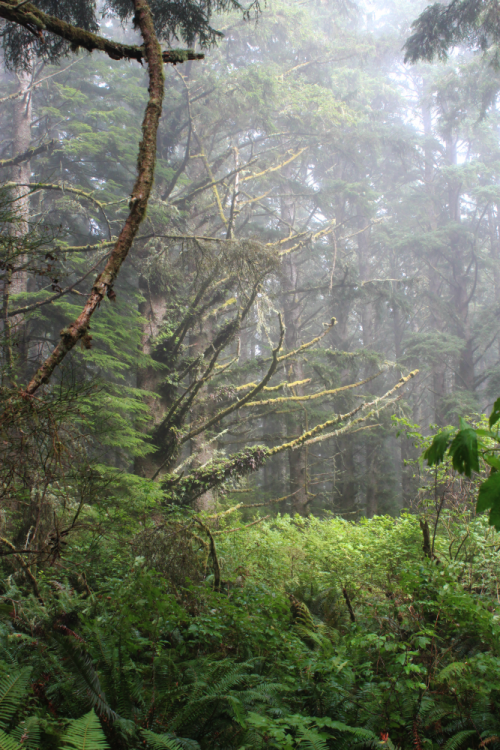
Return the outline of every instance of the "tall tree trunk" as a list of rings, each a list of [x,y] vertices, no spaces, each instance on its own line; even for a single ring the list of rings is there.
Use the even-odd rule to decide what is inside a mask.
[[[143,277],[139,278],[139,286],[145,298],[138,309],[146,321],[141,339],[142,354],[151,355],[154,345],[164,319],[166,308],[165,292],[154,284],[153,280]],[[161,372],[153,366],[139,369],[137,375],[137,387],[149,394],[144,398],[149,409],[150,417],[147,427],[149,433],[160,423],[167,413],[168,403],[159,392],[161,379]],[[135,459],[134,468],[135,473],[146,478],[152,478],[160,468],[163,460],[161,448],[144,456],[140,456]]]
[[[13,142],[13,156],[26,152],[31,145],[32,97],[30,89],[32,81],[32,74],[22,71],[17,74],[18,83],[17,90],[22,95],[14,100],[13,123],[14,127]],[[26,236],[29,230],[30,207],[29,190],[28,186],[31,178],[31,170],[29,160],[11,167],[11,181],[16,186],[12,188],[13,207],[17,220],[12,229],[13,234],[20,239]],[[13,352],[12,343],[16,345],[14,350],[17,354],[18,368],[22,374],[26,371],[28,352],[27,334],[24,317],[20,315],[8,319],[6,334],[8,340],[7,345]],[[8,309],[8,299],[11,295],[24,294],[28,291],[28,272],[24,267],[26,263],[26,255],[22,252],[14,261],[14,270],[6,284],[4,292],[4,309]]]
[[[430,106],[423,90],[422,116],[424,131],[424,179],[429,202],[429,229],[433,232],[437,231],[438,225],[436,210],[436,200],[434,180],[434,158],[432,142],[432,115]],[[442,283],[442,279],[434,270],[439,259],[437,253],[431,252],[430,262],[428,266],[428,286],[430,302],[430,326],[433,331],[444,331],[445,327],[440,300]],[[446,419],[444,407],[444,400],[446,396],[446,363],[442,357],[433,357],[431,368],[431,376],[434,412],[434,421],[439,426],[444,426]]]
[[[378,509],[377,488],[378,472],[376,459],[377,451],[377,443],[371,438],[365,445],[365,476],[366,496],[365,500],[366,514],[370,518],[377,514]],[[364,282],[370,279],[370,238],[368,226],[369,219],[358,206],[357,213],[357,246],[358,268],[360,281]],[[373,351],[375,342],[375,313],[372,301],[367,301],[362,305],[361,316],[363,349]],[[374,366],[369,366],[365,375],[371,375]]]
[[[285,329],[285,345],[287,352],[299,347],[300,337],[300,305],[296,291],[299,286],[299,273],[294,253],[290,253],[283,256],[282,267],[283,310]],[[288,456],[289,466],[289,493],[293,512],[306,516],[310,513],[307,486],[307,447],[300,447],[294,451],[290,451]],[[286,423],[288,436],[298,436],[305,428],[305,411],[297,410],[287,414]],[[295,208],[293,196],[289,194],[281,199],[281,217],[286,230],[293,228],[295,221]],[[287,361],[287,378],[290,383],[304,380],[303,361],[298,357]],[[303,389],[299,386],[293,389],[294,395],[303,395]],[[290,170],[286,170],[286,176],[290,177]]]

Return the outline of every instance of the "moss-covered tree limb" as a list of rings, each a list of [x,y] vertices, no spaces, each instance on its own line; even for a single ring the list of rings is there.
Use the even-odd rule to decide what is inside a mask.
[[[379,376],[384,371],[380,371],[363,380],[333,389],[324,390],[319,392],[307,395],[283,397],[250,402],[245,405],[246,407],[272,405],[288,402],[301,402],[314,400],[328,396],[332,396],[344,391],[352,389],[356,387],[364,385]]]
[[[52,353],[37,371],[23,392],[23,396],[32,396],[42,384],[47,383],[56,368],[79,341],[87,335],[91,317],[104,298],[112,289],[113,284],[130,249],[145,214],[154,178],[157,132],[162,110],[164,85],[162,53],[156,36],[150,10],[146,0],[134,0],[135,18],[143,39],[145,56],[147,60],[149,79],[149,95],[142,126],[143,136],[139,147],[138,164],[138,175],[132,192],[129,214],[103,271],[97,278],[80,315],[75,321],[61,331],[61,339]]]
[[[162,487],[170,501],[176,502],[182,505],[188,505],[194,503],[196,499],[211,489],[220,486],[230,480],[236,480],[259,469],[263,464],[270,450],[263,446],[254,446],[232,455],[225,459],[217,459],[202,467],[189,473],[186,477],[180,478],[174,475],[167,476],[162,482]]]
[[[312,347],[322,339],[331,329],[337,322],[333,316],[329,324],[324,324],[324,329],[322,333],[316,337],[305,343],[296,349],[289,352],[278,357],[278,364]],[[247,383],[237,387],[237,390],[245,390],[250,387],[255,388],[255,383]],[[264,362],[270,361],[273,357],[264,358]],[[296,385],[299,383],[291,384],[292,385]]]
[[[15,0],[3,0],[0,4],[0,17],[25,28],[36,36],[43,38],[43,32],[50,32],[60,37],[69,43],[74,51],[82,48],[90,52],[97,50],[102,51],[114,60],[127,59],[141,62],[145,59],[150,63],[147,39],[143,34],[144,46],[129,45],[118,43],[68,23],[55,16],[45,13],[30,3],[19,3]],[[167,50],[160,54],[163,62],[176,64],[192,60],[203,59],[204,55],[190,50]],[[137,11],[137,3],[133,3]]]
[[[289,383],[288,381],[284,381],[274,386],[268,386],[264,387],[263,391],[270,392],[279,390],[283,388],[292,388],[300,386],[305,385],[311,382],[311,378],[307,378],[305,379]],[[248,390],[250,388],[255,388],[257,384],[255,382],[251,382],[237,387],[233,390],[237,392],[244,390]]]
[[[376,413],[376,407],[392,396],[395,392],[405,385],[414,377],[418,374],[419,370],[414,370],[399,380],[394,387],[381,396],[371,402],[362,404],[346,414],[338,415],[331,419],[303,433],[298,438],[275,447],[270,450],[268,455],[271,456],[287,450],[293,450],[303,445],[325,439],[332,435],[324,435],[325,430],[332,426],[346,422],[360,412],[366,409],[372,409],[372,413]],[[321,436],[316,440],[316,436]]]
[[[57,142],[54,139],[49,142],[41,145],[40,146],[31,148],[24,152],[8,159],[0,160],[0,168],[12,167],[24,162],[28,161],[32,158],[53,148]]]
[[[72,194],[89,201],[95,205],[102,214],[108,228],[109,236],[111,242],[111,228],[105,210],[105,204],[95,198],[92,192],[88,192],[68,185],[61,185],[49,183],[15,183],[15,187],[27,188],[29,191],[28,195],[34,194],[40,190],[49,191],[55,191]],[[10,187],[14,186],[13,183],[7,183],[5,187]]]

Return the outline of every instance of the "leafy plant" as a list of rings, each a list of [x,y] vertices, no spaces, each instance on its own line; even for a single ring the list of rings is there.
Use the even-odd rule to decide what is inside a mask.
[[[471,478],[473,472],[480,473],[480,459],[490,468],[490,476],[482,482],[479,489],[476,510],[479,514],[489,510],[489,523],[500,531],[500,432],[498,428],[494,430],[500,419],[500,397],[495,402],[488,421],[489,429],[471,427],[461,417],[459,429],[454,431],[450,429],[439,432],[434,438],[431,444],[423,454],[429,466],[436,466],[443,461],[446,451],[451,456],[453,468],[459,473]]]

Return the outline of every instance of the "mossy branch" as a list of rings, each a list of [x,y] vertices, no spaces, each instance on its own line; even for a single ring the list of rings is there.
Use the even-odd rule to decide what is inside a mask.
[[[269,450],[269,456],[277,454],[286,450],[293,450],[305,444],[309,444],[325,439],[332,435],[321,435],[330,427],[348,421],[354,416],[365,409],[369,409],[386,400],[399,389],[408,383],[411,379],[417,375],[419,371],[415,370],[399,380],[396,385],[382,396],[368,403],[364,403],[354,409],[346,414],[338,415],[322,424],[318,425],[312,429],[305,432],[297,438],[274,448]],[[317,434],[321,436],[316,439]],[[374,414],[377,409],[373,409]],[[363,418],[368,418],[368,415]]]
[[[298,387],[307,384],[311,382],[311,378],[308,378],[290,383],[288,381],[284,381],[274,386],[270,386],[264,387],[263,391],[269,392],[278,390],[285,387],[290,388]],[[239,386],[234,389],[235,392],[246,390],[250,388],[255,388],[257,384],[255,382],[251,382]]]
[[[320,392],[302,396],[279,397],[277,398],[251,402],[246,404],[246,407],[272,405],[288,402],[298,402],[309,401],[328,396],[332,396],[337,394],[363,385],[373,380],[380,375],[384,371],[380,371],[362,381],[332,389],[324,390]],[[290,384],[290,388],[293,385],[298,385],[296,384]]]
[[[163,479],[162,486],[170,501],[175,501],[182,505],[189,505],[212,488],[220,486],[230,480],[238,479],[247,474],[258,470],[263,464],[270,450],[263,446],[255,446],[232,455],[225,459],[216,459],[202,467],[191,472],[185,477],[179,477],[172,474]]]
[[[140,62],[145,59],[150,62],[148,47],[148,41],[143,34],[144,46],[129,45],[118,43],[68,23],[55,16],[43,12],[31,3],[19,3],[15,0],[3,0],[0,4],[0,17],[25,28],[39,38],[43,36],[43,32],[50,32],[60,37],[68,42],[74,51],[82,48],[90,52],[95,50],[102,51],[114,60],[128,59]],[[162,62],[176,64],[192,60],[204,59],[204,55],[190,50],[177,49],[160,52]],[[136,10],[138,6],[134,3]]]
[[[25,184],[19,183],[7,183],[6,187],[26,188],[30,189],[28,195],[32,195],[40,190],[51,191],[59,191],[59,192],[72,194],[90,201],[92,203],[99,209],[102,214],[107,225],[110,239],[111,241],[111,228],[105,210],[105,204],[95,198],[93,194],[77,188],[72,187],[68,185],[61,185],[49,183],[29,183]]]
[[[154,178],[157,132],[162,110],[162,103],[164,91],[163,60],[161,50],[155,33],[153,20],[146,0],[134,0],[135,18],[144,42],[144,54],[147,60],[149,79],[149,97],[143,120],[142,129],[143,136],[139,147],[138,164],[138,175],[132,191],[129,214],[102,273],[97,278],[79,317],[61,331],[61,338],[54,350],[37,371],[21,395],[31,398],[41,385],[48,382],[55,369],[80,340],[87,335],[91,317],[106,295],[110,292],[122,265],[126,258],[145,214]],[[25,8],[36,8],[28,4]],[[6,3],[0,3],[3,8]]]
[[[34,157],[40,154],[48,151],[56,145],[57,141],[52,140],[49,142],[41,145],[37,147],[33,147],[20,154],[8,159],[0,160],[0,168],[12,167],[30,160]]]

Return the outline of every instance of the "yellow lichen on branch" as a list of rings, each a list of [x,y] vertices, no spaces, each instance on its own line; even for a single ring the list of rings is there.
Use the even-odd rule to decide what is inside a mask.
[[[293,440],[275,447],[269,451],[268,456],[271,456],[287,450],[293,450],[305,444],[310,444],[313,442],[318,442],[334,435],[334,432],[327,435],[323,434],[329,427],[349,421],[348,427],[362,420],[360,418],[354,422],[350,422],[353,416],[366,409],[371,409],[371,413],[375,414],[377,411],[376,405],[381,404],[380,408],[382,408],[382,402],[389,398],[398,390],[405,385],[414,377],[418,374],[419,370],[414,370],[399,380],[394,387],[381,396],[371,402],[362,404],[346,414],[338,415],[322,424],[318,425],[310,430],[305,432],[297,438]],[[369,415],[365,415],[363,419],[367,419]],[[315,439],[318,434],[320,437]]]
[[[292,388],[297,387],[308,384],[311,380],[311,378],[308,378],[290,383],[286,381],[284,381],[274,386],[266,387],[261,390],[268,392],[276,391],[280,389],[285,387]],[[246,390],[257,387],[257,383],[252,382],[241,385],[235,388],[235,392]]]
[[[313,400],[327,396],[335,395],[341,392],[361,386],[371,381],[380,375],[384,371],[380,371],[362,381],[332,389],[324,390],[323,391],[307,395],[299,396],[280,397],[278,398],[250,402],[245,405],[246,407],[257,406],[262,406],[278,404],[288,402],[301,402]],[[299,383],[290,384],[290,387],[297,385]]]

